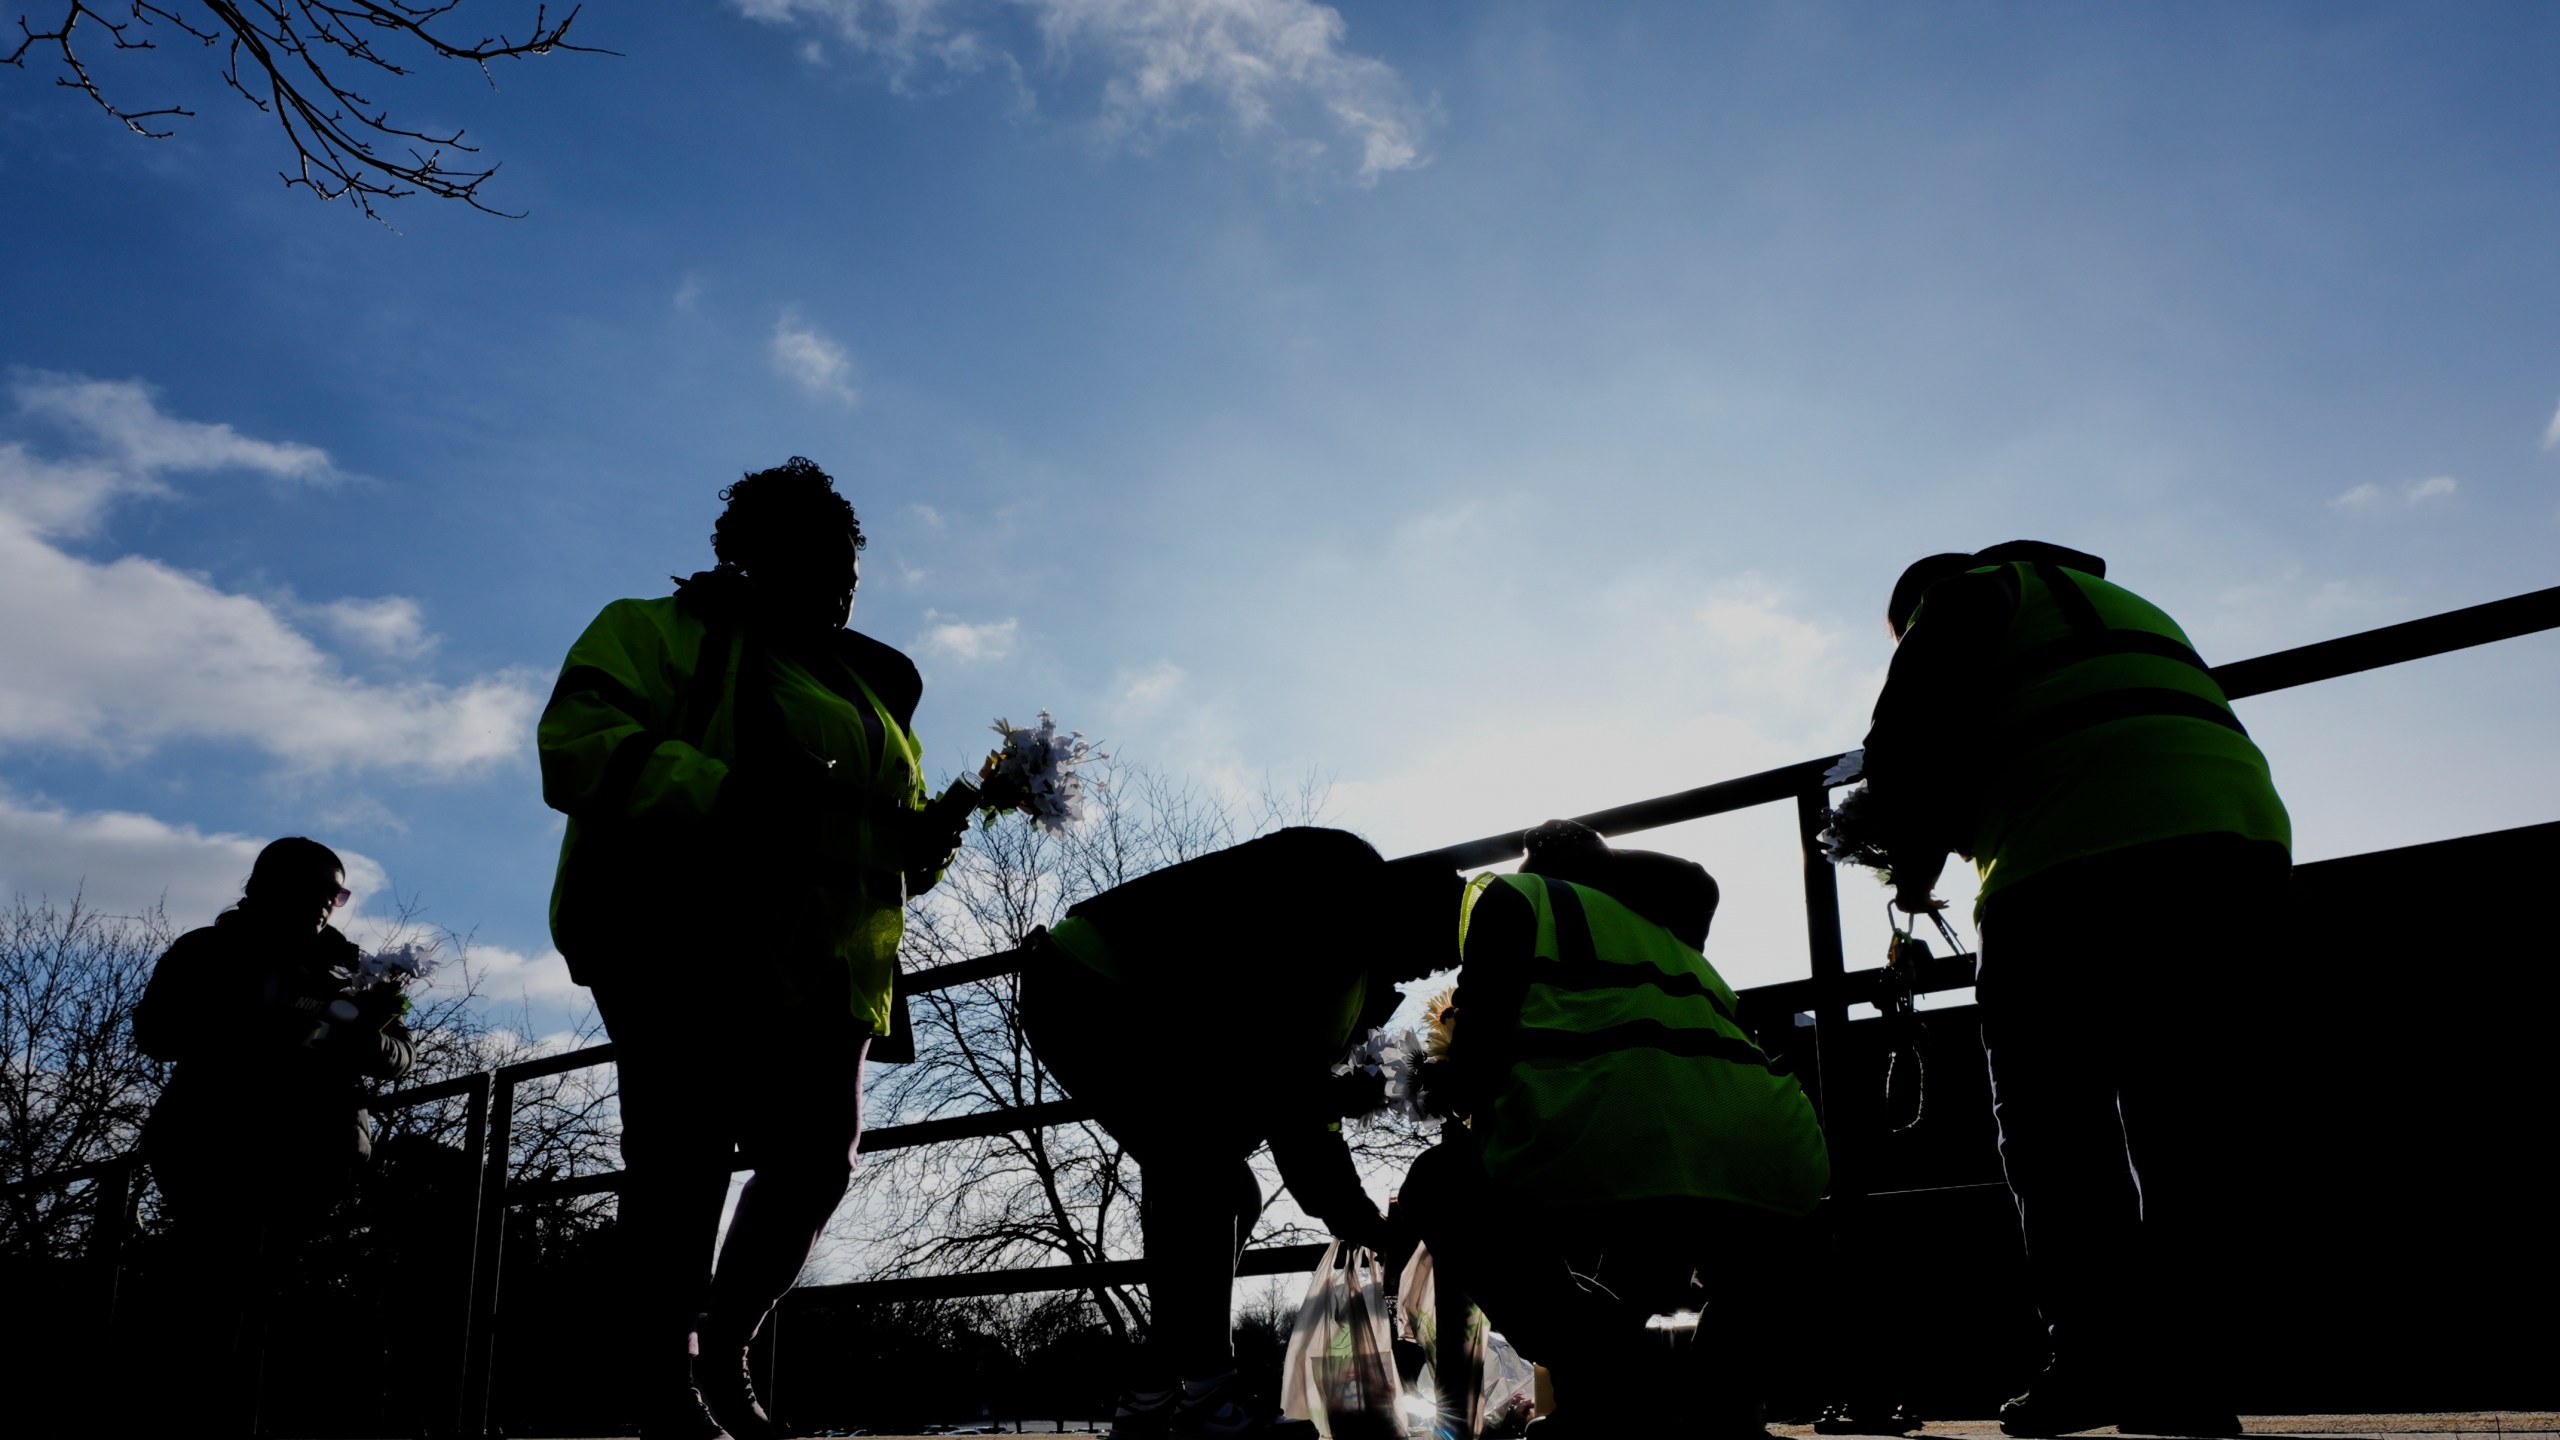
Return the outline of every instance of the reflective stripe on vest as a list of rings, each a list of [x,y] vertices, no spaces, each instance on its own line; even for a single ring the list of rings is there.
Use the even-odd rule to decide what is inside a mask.
[[[1469,893],[1467,909],[1490,884],[1508,884],[1530,902],[1538,921],[1525,992],[1501,1087],[1478,1127],[1487,1172],[1498,1182],[1549,1203],[1568,1204],[1679,1196],[1733,1201],[1792,1215],[1810,1212],[1829,1181],[1828,1155],[1814,1111],[1794,1076],[1778,1074],[1736,1020],[1737,998],[1699,952],[1597,890],[1532,875],[1481,876]]]
[[[2289,824],[2263,759],[2208,669],[2172,618],[2134,593],[2093,576],[2041,561],[2008,564],[2020,600],[2005,639],[1999,672],[2002,693],[1992,712],[1991,753],[1971,848],[1982,877],[1981,898],[2064,861],[2163,839],[2218,832],[2289,844]]]

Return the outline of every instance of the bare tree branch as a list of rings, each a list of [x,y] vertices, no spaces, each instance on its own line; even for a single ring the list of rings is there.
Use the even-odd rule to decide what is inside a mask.
[[[1,60],[21,71],[42,47],[61,69],[56,85],[81,92],[130,131],[146,138],[168,138],[175,129],[153,123],[196,113],[177,105],[130,109],[109,98],[79,50],[84,21],[106,37],[110,52],[158,49],[148,30],[162,23],[205,48],[224,48],[223,82],[259,111],[274,118],[293,153],[292,168],[278,173],[288,188],[304,188],[322,200],[346,200],[369,218],[381,220],[378,203],[420,194],[459,201],[487,214],[521,218],[483,203],[479,190],[498,171],[496,161],[482,163],[461,129],[434,132],[402,125],[356,87],[349,70],[402,78],[413,72],[379,44],[396,44],[432,60],[470,63],[496,88],[491,61],[524,59],[560,51],[612,54],[568,40],[581,6],[554,23],[539,4],[525,39],[489,34],[466,44],[443,28],[462,0],[418,5],[370,0],[177,0],[176,8],[146,0],[127,0],[127,19],[119,23],[90,0],[66,0],[61,21],[42,31],[21,14],[19,45]],[[201,11],[202,25],[186,18]]]

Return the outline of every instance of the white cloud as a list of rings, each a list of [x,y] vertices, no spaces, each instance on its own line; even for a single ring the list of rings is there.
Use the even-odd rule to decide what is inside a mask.
[[[946,518],[932,505],[917,502],[909,504],[906,508],[908,513],[927,529],[938,531],[944,530],[947,526]]]
[[[1272,141],[1283,154],[1323,155],[1330,147],[1310,131],[1335,136],[1356,154],[1359,183],[1425,163],[1424,143],[1435,114],[1384,61],[1344,49],[1348,29],[1338,9],[1310,0],[731,0],[742,13],[770,23],[824,26],[857,51],[886,60],[898,85],[926,64],[962,74],[1003,63],[1017,78],[1036,70],[1058,76],[1086,61],[1104,70],[1095,120],[1105,139],[1139,146],[1195,122],[1197,111],[1210,108],[1238,133]],[[1017,21],[1037,36],[1042,63],[1025,65],[996,33]]]
[[[771,360],[776,373],[812,397],[848,406],[858,403],[859,395],[851,384],[852,362],[845,347],[802,320],[793,312],[785,311],[776,324],[771,343]]]
[[[571,980],[565,958],[554,948],[532,955],[501,947],[474,943],[468,950],[469,959],[478,974],[481,995],[491,1002],[503,1004],[545,1004],[582,999],[583,989]]]
[[[2560,450],[2560,409],[2556,409],[2553,417],[2546,429],[2542,442],[2542,447],[2546,452]]]
[[[79,893],[89,905],[108,913],[135,914],[164,901],[169,919],[181,929],[203,925],[236,900],[257,854],[269,838],[225,832],[209,833],[144,814],[122,811],[76,812],[0,793],[0,894],[48,895],[59,902]],[[331,844],[344,862],[354,901],[343,915],[351,922],[363,917],[368,902],[388,894],[388,879],[379,863],[342,845]]]
[[[427,631],[419,604],[409,597],[391,596],[372,599],[343,599],[315,607],[316,616],[344,642],[387,656],[406,659],[421,656],[436,646],[437,638]]]
[[[1137,672],[1123,672],[1115,679],[1115,703],[1122,714],[1141,715],[1158,710],[1179,695],[1187,677],[1183,668],[1169,661],[1160,661]]]
[[[688,272],[682,278],[671,298],[672,307],[682,313],[691,313],[696,310],[704,288],[698,275]]]
[[[38,456],[19,444],[0,445],[0,672],[0,749],[42,745],[125,759],[181,738],[250,744],[305,772],[368,768],[428,776],[460,775],[524,753],[542,693],[537,676],[506,670],[452,685],[421,678],[378,683],[354,677],[289,619],[292,601],[269,603],[137,554],[99,562],[59,548],[56,538],[90,533],[119,498],[163,491],[158,472],[227,463],[298,477],[328,472],[325,454],[308,447],[272,444],[157,414],[144,388],[83,381],[49,376],[16,387],[22,409],[51,416],[108,417],[84,432],[100,451],[64,459]],[[323,627],[392,656],[416,655],[432,644],[413,602],[394,597],[314,607]]]
[[[323,450],[299,443],[262,441],[241,435],[228,424],[210,424],[176,419],[160,412],[152,388],[138,381],[105,381],[41,371],[21,373],[11,384],[12,395],[22,412],[61,424],[84,437],[103,457],[127,471],[143,474],[240,469],[288,479],[323,482],[341,478]]]
[[[973,624],[945,617],[930,609],[926,613],[927,627],[921,641],[925,648],[965,663],[1002,659],[1012,654],[1018,637],[1019,623],[1017,618],[1010,617],[997,621]]]
[[[2392,491],[2377,483],[2365,482],[2348,489],[2330,502],[2332,508],[2358,513],[2369,513],[2385,505],[2392,497]],[[2458,492],[2459,480],[2449,475],[2436,475],[2409,482],[2401,487],[2399,494],[2404,504],[2414,506],[2446,498]]]

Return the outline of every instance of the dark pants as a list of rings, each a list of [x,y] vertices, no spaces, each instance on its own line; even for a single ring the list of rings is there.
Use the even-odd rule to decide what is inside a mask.
[[[294,1383],[295,1355],[270,1344],[277,1299],[303,1254],[349,1191],[357,1163],[353,1154],[336,1148],[262,1146],[255,1135],[232,1134],[227,1149],[210,1137],[172,1142],[155,1135],[149,1161],[170,1222],[167,1272],[155,1281],[164,1333],[153,1346],[166,1363],[167,1386],[145,1399],[142,1409],[167,1408],[175,1422],[209,1435],[255,1434],[266,1395]]]
[[[1070,1095],[1094,1108],[1099,1122],[1141,1167],[1140,1215],[1153,1320],[1135,1386],[1154,1389],[1174,1378],[1208,1380],[1235,1368],[1230,1303],[1237,1266],[1264,1199],[1247,1160],[1261,1138],[1235,1114],[1232,1099],[1167,1067],[1156,1052],[1178,1017],[1137,1012],[1140,999],[1044,943],[1025,966],[1021,1007],[1023,1025],[1037,1055]]]
[[[1713,1431],[1757,1429],[1758,1381],[1772,1328],[1764,1301],[1783,1270],[1802,1260],[1806,1223],[1727,1201],[1669,1198],[1567,1206],[1545,1205],[1497,1187],[1484,1172],[1474,1143],[1463,1137],[1439,1144],[1415,1162],[1398,1195],[1398,1217],[1413,1225],[1433,1254],[1437,1286],[1457,1285],[1485,1311],[1489,1322],[1527,1358],[1551,1372],[1559,1409],[1602,1423],[1700,1425]],[[1649,1316],[1703,1306],[1694,1342],[1678,1345],[1645,1327]]]
[[[2070,863],[1995,892],[1981,912],[1978,998],[2004,1169],[2018,1208],[2035,1295],[2057,1361],[2107,1383],[2219,1397],[2234,1316],[2246,1293],[2240,1246],[2269,1128],[2261,1073],[2288,861],[2281,847],[2219,836],[2161,842]]]
[[[694,986],[617,982],[594,987],[599,1010],[616,1049],[625,1173],[618,1215],[631,1293],[627,1312],[644,1387],[685,1376],[688,1352],[736,1357],[796,1279],[849,1186],[861,1129],[863,1070],[869,1035],[844,1006],[831,1003],[762,1008]],[[712,1266],[729,1176],[737,1161],[753,1171]]]

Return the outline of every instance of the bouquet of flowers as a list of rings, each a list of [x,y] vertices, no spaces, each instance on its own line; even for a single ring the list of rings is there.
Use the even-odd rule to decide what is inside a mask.
[[[441,946],[430,940],[405,942],[360,955],[356,968],[357,993],[388,992],[386,998],[396,996],[396,1004],[384,1004],[396,1016],[406,1015],[410,1009],[409,986],[433,975],[448,959]],[[351,1014],[338,1018],[353,1019]]]
[[[958,780],[928,808],[955,825],[966,812],[980,811],[983,825],[992,825],[997,815],[1015,810],[1029,817],[1037,827],[1052,833],[1062,832],[1080,818],[1085,786],[1080,767],[1110,757],[1092,748],[1079,731],[1059,732],[1049,712],[1042,710],[1035,726],[1017,726],[999,717],[991,727],[1003,740],[1002,747],[989,753],[975,778]]]
[[[1357,1073],[1382,1079],[1385,1100],[1377,1113],[1417,1120],[1425,1118],[1422,1071],[1428,1043],[1419,1029],[1394,1031],[1375,1029],[1358,1043],[1337,1073]]]
[[[1868,788],[1859,783],[1823,812],[1824,827],[1816,837],[1826,856],[1835,864],[1855,864],[1878,871],[1880,880],[1890,885],[1892,877],[1891,859],[1874,835]]]

